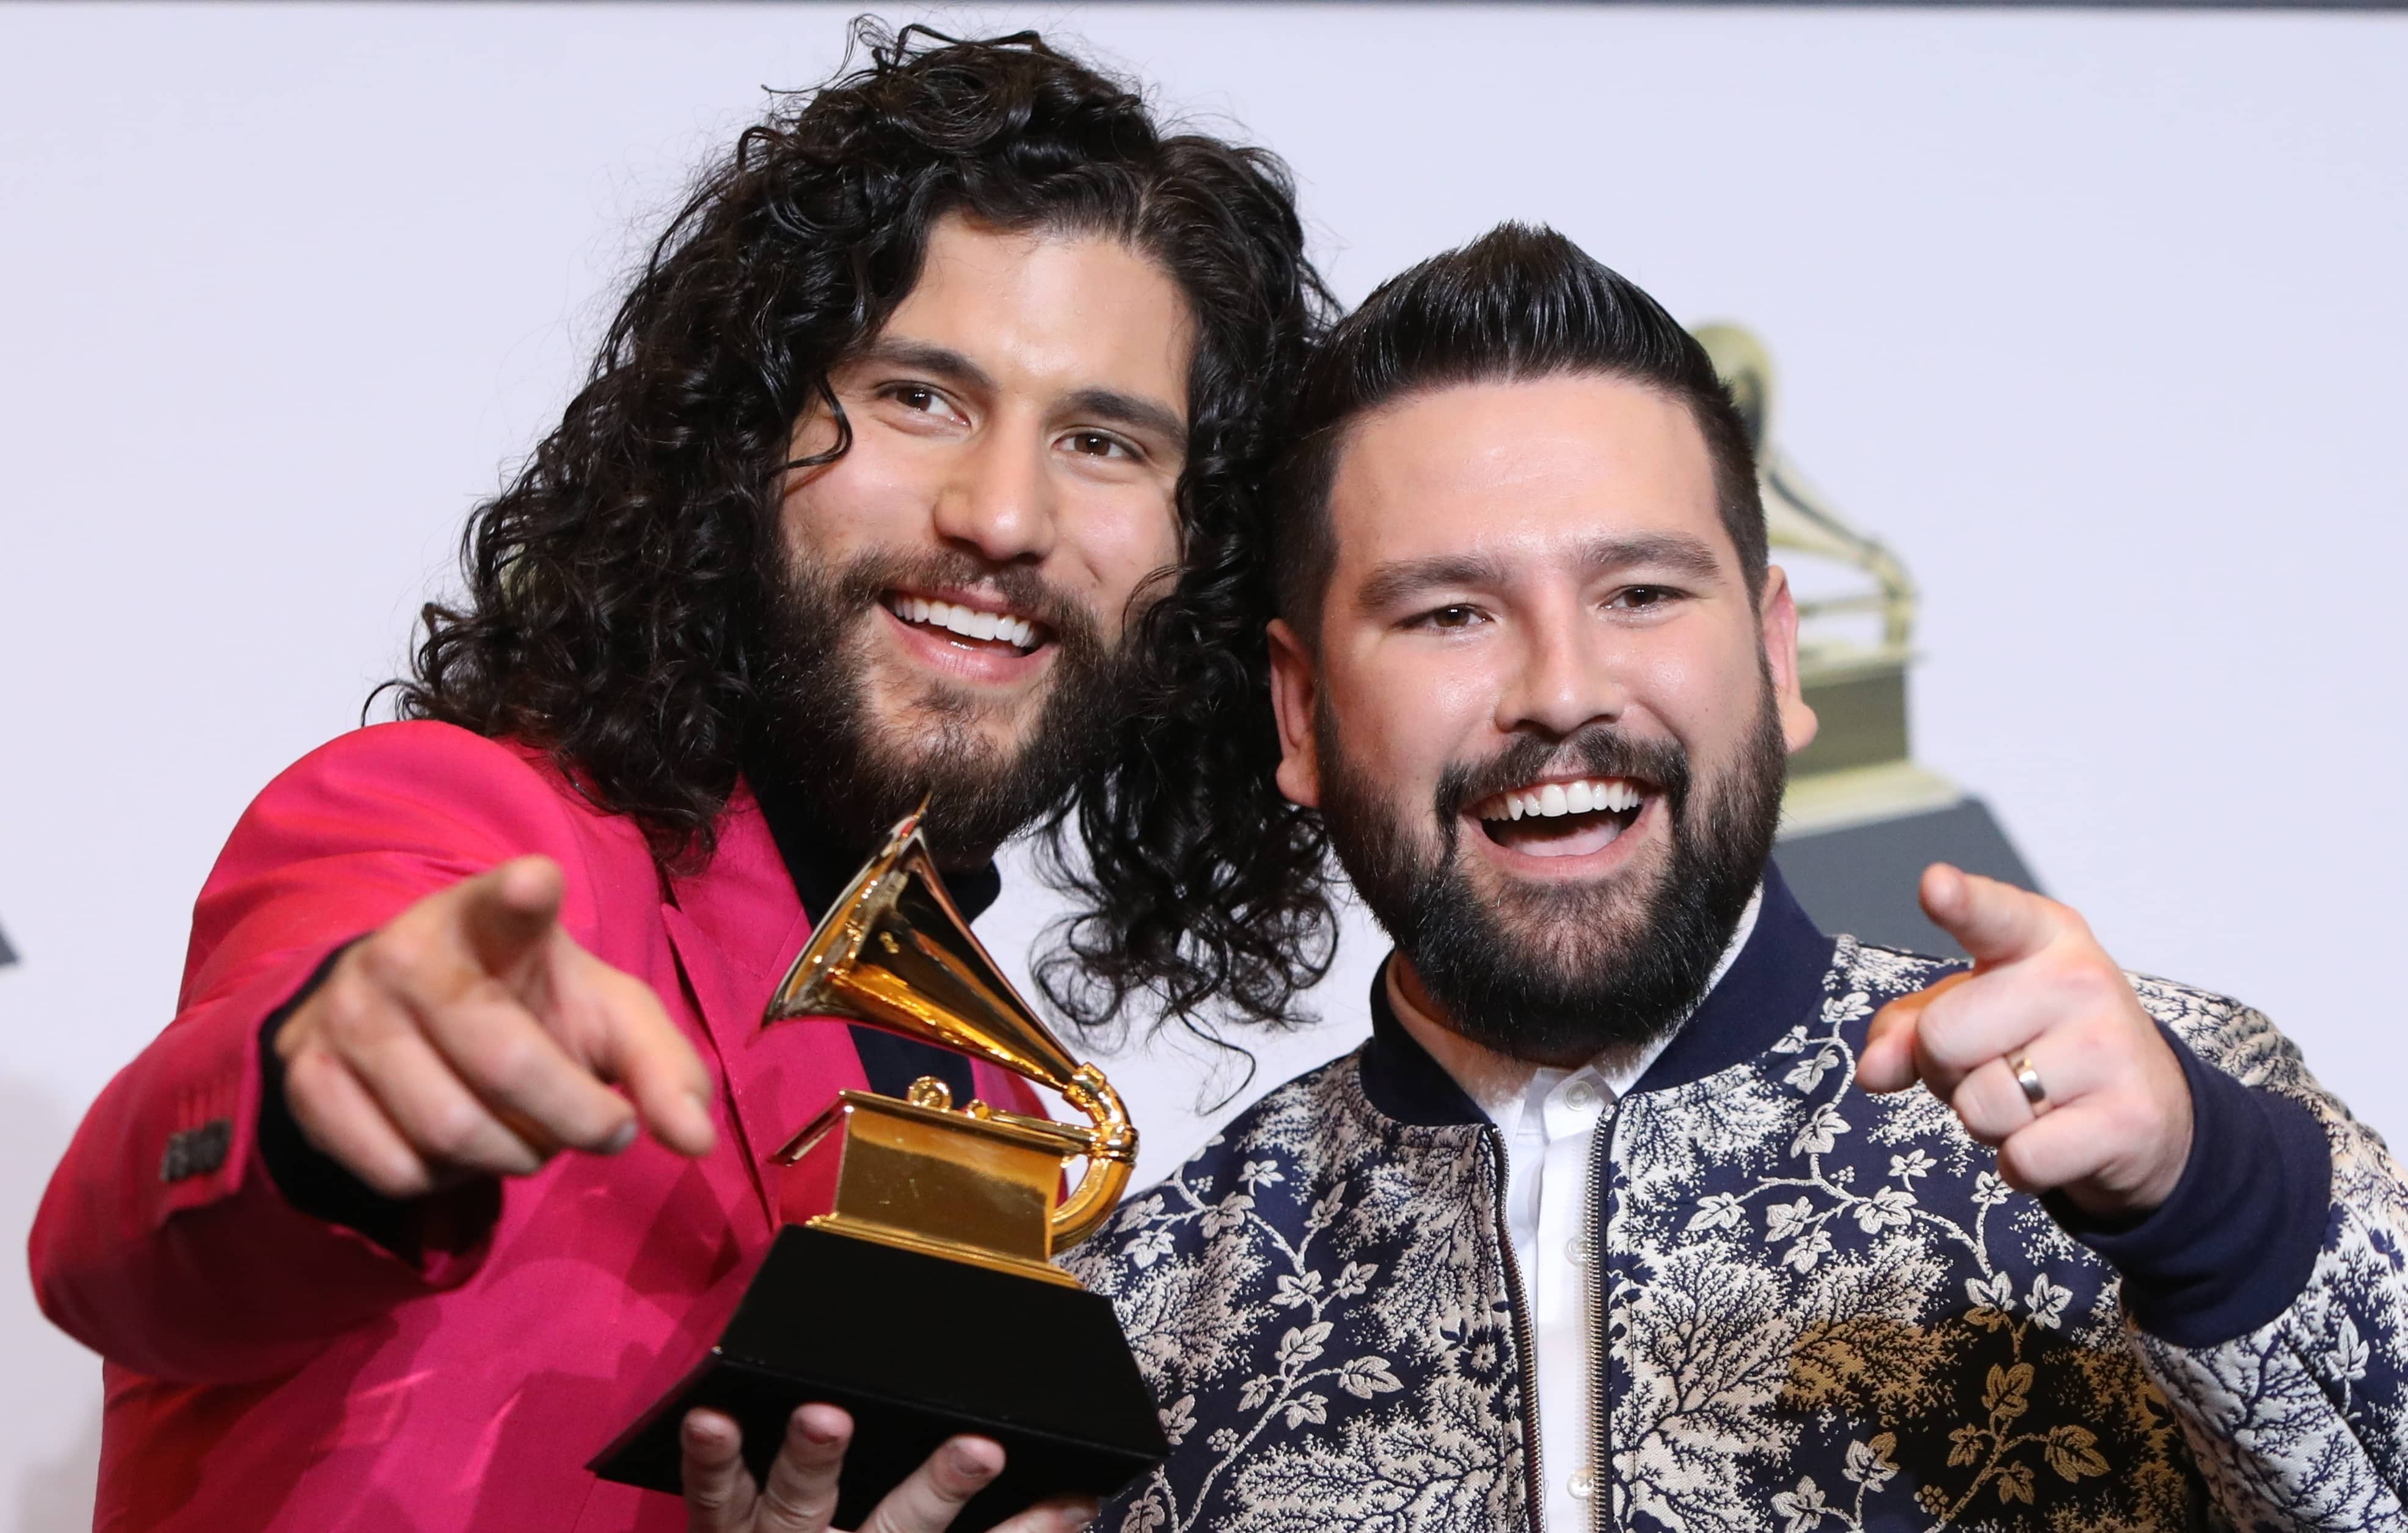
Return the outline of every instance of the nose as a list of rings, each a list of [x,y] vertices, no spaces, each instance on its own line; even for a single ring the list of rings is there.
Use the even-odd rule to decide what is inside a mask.
[[[1566,601],[1560,608],[1535,612],[1521,626],[1520,642],[1513,667],[1498,700],[1495,724],[1502,734],[1535,732],[1549,738],[1566,738],[1590,723],[1617,721],[1628,705],[1628,691],[1619,671],[1610,637],[1599,623],[1590,622],[1577,601]]]
[[[992,564],[1039,563],[1053,551],[1057,531],[1057,507],[1043,440],[1030,441],[1035,433],[1008,430],[999,422],[961,452],[939,489],[933,511],[935,532],[949,545],[972,551]]]

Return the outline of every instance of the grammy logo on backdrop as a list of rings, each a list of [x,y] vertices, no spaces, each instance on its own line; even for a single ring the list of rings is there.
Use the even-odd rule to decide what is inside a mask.
[[[1137,1137],[1117,1095],[1094,1065],[1076,1063],[1003,976],[947,895],[913,813],[899,824],[818,928],[771,999],[764,1024],[799,1016],[862,1022],[984,1059],[1057,1092],[1089,1122],[1073,1125],[1006,1111],[976,1100],[956,1108],[944,1082],[923,1076],[903,1100],[850,1090],[778,1153],[780,1231],[711,1353],[590,1464],[604,1478],[675,1493],[680,1489],[679,1424],[697,1406],[727,1412],[742,1426],[746,1458],[756,1475],[767,1472],[795,1406],[816,1401],[844,1407],[855,1419],[835,1521],[852,1527],[949,1436],[968,1430],[1005,1447],[1006,1469],[953,1524],[982,1530],[1047,1495],[1079,1491],[1107,1498],[1168,1454],[1155,1409],[1111,1308],[1050,1259],[1096,1228],[1111,1211],[1135,1166]],[[1072,1160],[1085,1168],[1067,1197],[1061,1188]]]
[[[1799,681],[1822,726],[1813,743],[1790,759],[1776,859],[1792,891],[1823,929],[1925,953],[1956,953],[1962,950],[1921,911],[1914,893],[1923,867],[1937,859],[2026,888],[2040,887],[1996,817],[1983,800],[1914,757],[1909,740],[1908,683],[1920,596],[1907,568],[1894,551],[1850,522],[1807,480],[1776,438],[1774,369],[1762,341],[1742,326],[1716,322],[1695,330],[1730,394],[1755,447],[1768,533],[1797,594]]]

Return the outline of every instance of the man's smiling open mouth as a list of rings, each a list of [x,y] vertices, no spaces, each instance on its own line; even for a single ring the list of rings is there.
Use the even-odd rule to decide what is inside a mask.
[[[1028,655],[1053,642],[1053,630],[1039,621],[1000,607],[978,607],[963,601],[933,598],[900,590],[889,590],[882,595],[882,603],[892,615],[908,625],[942,636],[945,640],[972,651]]]
[[[1535,782],[1489,795],[1472,804],[1468,809],[1494,843],[1525,854],[1542,857],[1582,856],[1610,846],[1636,821],[1657,792],[1650,785],[1632,778],[1585,777],[1578,779]]]

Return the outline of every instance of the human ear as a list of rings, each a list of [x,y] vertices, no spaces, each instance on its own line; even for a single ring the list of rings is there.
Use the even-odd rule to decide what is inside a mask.
[[[1814,740],[1820,724],[1813,709],[1804,702],[1799,678],[1797,634],[1799,618],[1784,569],[1769,566],[1758,605],[1761,646],[1774,688],[1786,751],[1793,755]]]
[[[1283,620],[1273,620],[1268,626],[1270,678],[1273,708],[1281,740],[1282,759],[1274,779],[1285,797],[1306,809],[1318,808],[1319,788],[1314,724],[1318,681],[1312,658],[1300,638]]]

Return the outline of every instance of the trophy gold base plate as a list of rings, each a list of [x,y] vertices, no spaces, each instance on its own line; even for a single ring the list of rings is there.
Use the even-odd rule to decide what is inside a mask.
[[[1006,1450],[1005,1471],[965,1508],[953,1528],[977,1533],[1048,1496],[1075,1492],[1108,1498],[1168,1454],[1156,1410],[1110,1305],[1100,1295],[824,1229],[791,1225],[781,1230],[717,1344],[682,1380],[588,1465],[601,1478],[674,1494],[681,1492],[680,1425],[688,1411],[704,1406],[729,1414],[742,1427],[745,1459],[756,1477],[767,1472],[796,1406],[819,1401],[847,1409],[855,1424],[840,1483],[836,1526],[856,1526],[947,1438],[966,1431],[996,1440]]]

